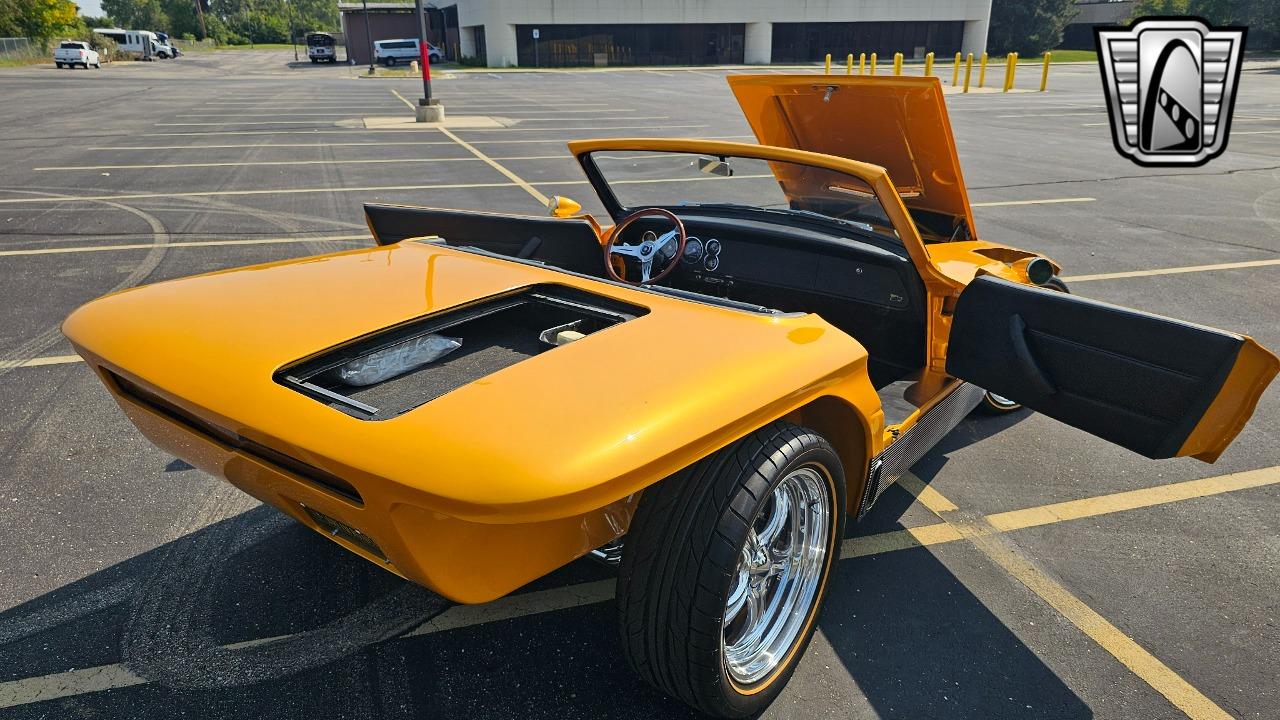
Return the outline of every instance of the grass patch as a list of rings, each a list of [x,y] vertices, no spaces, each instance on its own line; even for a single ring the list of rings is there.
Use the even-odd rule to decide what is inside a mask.
[[[252,46],[248,45],[220,45],[213,50],[220,51],[260,50],[269,50],[292,49],[294,45],[287,43],[256,43]],[[299,43],[300,50],[305,49],[305,45]]]

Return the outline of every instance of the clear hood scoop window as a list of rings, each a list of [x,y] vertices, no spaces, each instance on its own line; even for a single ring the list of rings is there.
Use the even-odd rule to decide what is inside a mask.
[[[461,347],[461,340],[433,334],[412,339],[358,358],[343,365],[337,370],[338,378],[346,384],[356,386],[368,386],[398,376],[439,359]]]
[[[574,352],[564,346],[581,341],[591,335],[646,313],[647,309],[572,288],[552,285],[538,285],[476,302],[380,330],[285,368],[276,375],[276,381],[345,413],[364,420],[386,420],[545,352]]]

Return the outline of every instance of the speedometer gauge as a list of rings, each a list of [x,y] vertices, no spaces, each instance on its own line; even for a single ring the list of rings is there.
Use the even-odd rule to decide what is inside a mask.
[[[695,264],[700,261],[703,255],[704,247],[702,241],[698,238],[694,236],[689,236],[686,240],[685,249],[683,258],[685,262]]]

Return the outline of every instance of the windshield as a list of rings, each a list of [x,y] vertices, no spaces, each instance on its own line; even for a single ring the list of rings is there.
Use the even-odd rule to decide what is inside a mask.
[[[594,152],[590,157],[624,211],[646,207],[700,206],[757,209],[833,221],[855,226],[864,231],[894,237],[896,233],[883,207],[870,186],[857,177],[828,169],[788,162],[770,161],[751,158],[651,151],[611,151]]]

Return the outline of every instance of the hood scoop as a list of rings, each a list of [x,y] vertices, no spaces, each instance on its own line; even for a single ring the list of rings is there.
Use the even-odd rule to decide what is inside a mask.
[[[562,286],[538,285],[492,297],[372,333],[286,367],[276,375],[275,381],[359,419],[382,420],[400,415],[456,389],[515,364],[645,314],[648,309]]]

